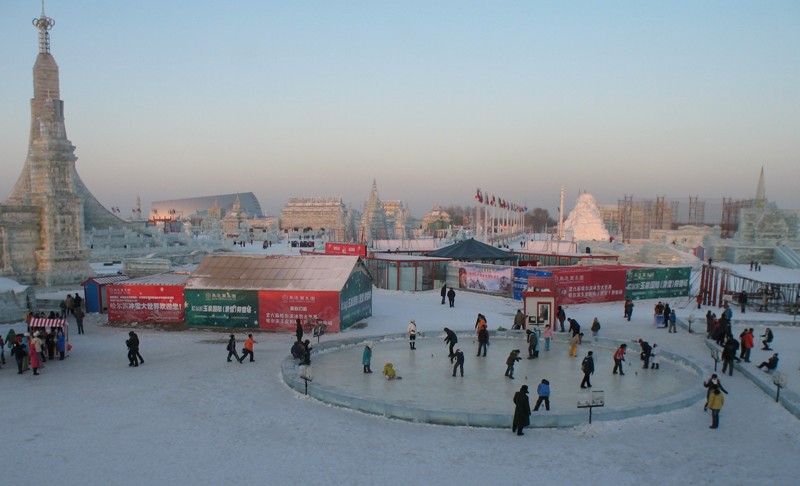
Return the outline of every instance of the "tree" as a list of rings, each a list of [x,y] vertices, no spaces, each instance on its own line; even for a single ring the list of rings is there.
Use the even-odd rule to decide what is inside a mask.
[[[546,209],[540,208],[533,208],[524,215],[525,227],[530,229],[536,233],[540,233],[545,232],[546,229],[555,227],[557,225],[557,221],[550,217],[549,213]]]

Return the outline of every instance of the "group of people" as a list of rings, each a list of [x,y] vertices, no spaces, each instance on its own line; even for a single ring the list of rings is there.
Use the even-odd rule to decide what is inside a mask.
[[[291,348],[290,352],[293,358],[301,360],[300,365],[309,365],[311,362],[310,357],[312,348],[308,339],[303,340],[304,330],[300,319],[296,319],[296,329],[295,333],[296,339]]]
[[[57,353],[59,360],[64,360],[67,344],[63,330],[59,328],[45,328],[29,333],[17,334],[14,329],[10,329],[5,338],[0,337],[0,367],[6,364],[5,349],[8,348],[10,356],[16,361],[18,374],[22,374],[29,370],[33,370],[33,375],[39,376],[39,370],[43,368],[48,360],[54,361]]]
[[[249,355],[249,361],[254,363],[254,344],[258,342],[253,339],[253,334],[249,334],[243,345],[241,358],[237,352],[235,336],[234,334],[230,334],[227,346],[226,348],[228,352],[227,358],[227,362],[231,362],[234,357],[241,365]]]
[[[441,289],[441,304],[444,305],[445,303],[445,299],[447,299],[449,303],[449,307],[453,308],[456,294],[452,286],[448,289],[447,284],[444,284]]]

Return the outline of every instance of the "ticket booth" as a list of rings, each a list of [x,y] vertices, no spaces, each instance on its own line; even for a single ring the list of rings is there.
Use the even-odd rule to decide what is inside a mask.
[[[528,327],[533,326],[545,326],[549,324],[553,330],[554,328],[555,316],[557,308],[556,300],[557,298],[557,292],[546,290],[541,290],[531,289],[522,292],[522,297],[524,304],[524,311]]]

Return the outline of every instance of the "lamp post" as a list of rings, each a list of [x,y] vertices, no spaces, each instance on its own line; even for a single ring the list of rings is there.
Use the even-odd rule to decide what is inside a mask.
[[[301,365],[299,368],[300,377],[304,380],[305,384],[305,395],[308,395],[308,382],[313,380],[313,369],[311,365]]]
[[[716,373],[717,369],[717,366],[720,359],[719,351],[713,349],[710,351],[711,357],[714,361],[714,370]]]
[[[780,372],[774,372],[772,379],[774,384],[775,384],[777,389],[776,394],[776,402],[780,401],[779,400],[780,392],[781,388],[785,387],[787,382],[787,378],[785,374]]]

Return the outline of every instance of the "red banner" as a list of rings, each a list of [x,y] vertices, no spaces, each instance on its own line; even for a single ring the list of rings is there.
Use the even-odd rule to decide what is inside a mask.
[[[300,319],[306,329],[306,321],[311,320],[316,326],[318,318],[321,323],[326,325],[326,332],[340,332],[339,293],[335,292],[297,291],[265,290],[259,292],[259,328],[268,330],[294,332],[296,328],[296,319]]]
[[[342,255],[359,256],[366,259],[367,253],[367,249],[366,245],[335,243],[326,242],[325,245],[325,253],[328,254]]]
[[[143,322],[166,323],[183,322],[185,307],[184,295],[182,286],[157,285],[129,285],[120,284],[105,286],[106,292],[109,322]]]
[[[579,268],[552,269],[556,284],[559,304],[576,304],[623,301],[625,296],[626,276],[627,269],[623,268],[583,267]]]

